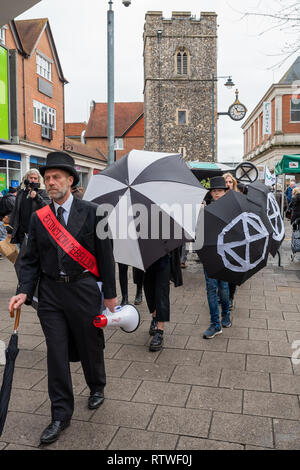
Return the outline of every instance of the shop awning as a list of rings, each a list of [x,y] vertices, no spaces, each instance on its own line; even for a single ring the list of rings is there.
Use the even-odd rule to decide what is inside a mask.
[[[12,20],[22,13],[29,9],[33,6],[42,0],[13,0],[5,1],[5,0],[1,2],[0,17],[0,28],[6,24],[11,20]]]
[[[293,155],[285,155],[283,156],[281,161],[276,164],[275,169],[275,173],[277,176],[283,174],[295,174],[300,173],[300,156],[299,154],[295,154]]]

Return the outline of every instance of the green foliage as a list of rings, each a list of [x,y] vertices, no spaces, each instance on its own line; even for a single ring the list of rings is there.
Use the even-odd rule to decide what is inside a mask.
[[[201,180],[200,184],[206,188],[206,189],[210,189],[210,179],[208,178],[206,179]]]

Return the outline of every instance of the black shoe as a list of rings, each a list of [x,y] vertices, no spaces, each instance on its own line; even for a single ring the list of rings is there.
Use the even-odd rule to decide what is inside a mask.
[[[124,306],[128,304],[128,297],[127,295],[122,297],[121,306]]]
[[[163,331],[161,330],[157,330],[149,346],[149,350],[152,351],[158,351],[162,349],[163,345]]]
[[[89,399],[88,400],[88,408],[91,409],[96,409],[100,407],[104,401],[104,393],[103,391],[99,391],[90,395]]]
[[[54,442],[59,438],[61,431],[62,431],[67,428],[70,424],[70,420],[64,421],[53,420],[43,432],[40,438],[40,444],[49,444]]]
[[[136,293],[135,302],[134,300],[134,305],[140,305],[142,302],[142,289],[138,289]]]
[[[157,322],[156,318],[152,318],[152,319],[149,330],[149,334],[150,336],[154,336],[157,331]]]

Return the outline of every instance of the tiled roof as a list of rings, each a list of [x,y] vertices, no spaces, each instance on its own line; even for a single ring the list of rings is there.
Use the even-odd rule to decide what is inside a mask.
[[[22,45],[22,47],[25,53],[30,56],[32,53],[36,45],[38,40],[44,29],[47,24],[48,20],[47,18],[38,19],[20,20],[14,22],[16,27],[17,32]]]
[[[144,106],[143,102],[120,102],[115,104],[115,137],[122,137],[143,114]],[[107,103],[95,103],[95,105],[91,112],[85,135],[86,138],[93,137],[107,137]]]
[[[76,136],[81,136],[82,132],[86,129],[87,125],[87,123],[85,122],[80,122],[78,123],[66,123],[65,126],[65,132],[66,136],[70,137],[71,136],[75,137]]]
[[[86,156],[90,157],[95,158],[101,161],[106,162],[106,160],[102,153],[96,149],[84,144],[78,142],[71,139],[65,138],[65,150],[68,151],[76,153],[80,155]]]
[[[281,84],[291,84],[295,81],[296,81],[300,80],[300,56],[298,56],[298,57],[292,65],[287,71],[284,75],[279,82]]]

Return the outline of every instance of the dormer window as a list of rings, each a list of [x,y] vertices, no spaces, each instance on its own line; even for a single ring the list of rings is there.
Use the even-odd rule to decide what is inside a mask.
[[[40,53],[37,53],[36,56],[37,74],[45,78],[50,81],[52,80],[52,61]]]
[[[189,55],[187,51],[183,48],[182,48],[176,52],[176,63],[177,75],[188,75],[189,61]]]

